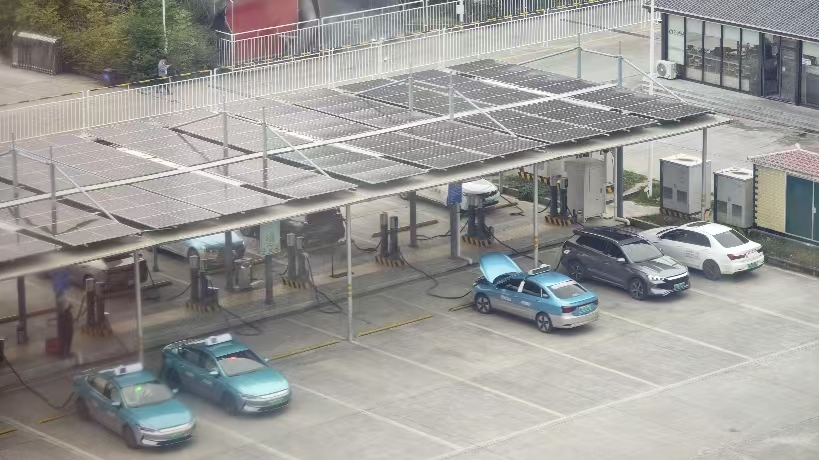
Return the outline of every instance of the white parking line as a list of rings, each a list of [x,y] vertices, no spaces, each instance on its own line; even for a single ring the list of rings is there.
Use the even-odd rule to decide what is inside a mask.
[[[240,433],[229,429],[224,426],[224,424],[219,424],[199,416],[197,419],[198,423],[206,425],[221,433],[225,434],[225,433],[238,440],[272,454],[287,460],[299,460],[299,458],[293,456],[278,450],[270,446],[261,443]]]
[[[596,363],[579,358],[560,351],[534,342],[528,341],[500,331],[469,321],[461,319],[454,315],[430,309],[407,302],[401,299],[395,298],[382,294],[377,294],[391,300],[400,302],[413,307],[432,312],[438,315],[446,317],[458,322],[490,332],[495,334],[545,351],[550,352],[575,361],[612,373],[655,387],[660,387],[660,385],[626,373],[600,365]]]
[[[817,278],[816,277],[790,270],[788,270],[768,264],[765,265],[766,269],[772,269],[783,273],[789,275],[793,275],[816,282]]]
[[[407,363],[441,375],[451,379],[507,399],[512,400],[547,413],[560,417],[565,415],[547,408],[499,391],[476,383],[471,381],[448,373],[424,364],[405,358],[360,342],[356,341],[353,344]],[[339,337],[339,336],[326,330],[305,324],[299,321],[288,318],[288,320],[296,324],[316,330],[334,337]]]
[[[618,315],[607,312],[602,312],[600,313],[629,323],[661,333],[665,334],[693,343],[709,348],[728,354],[736,356],[745,360],[752,360],[752,357],[731,351],[702,341],[671,332],[661,328],[638,322]]]
[[[606,409],[654,395],[672,389],[749,366],[803,349],[807,349],[819,345],[819,340],[800,345],[748,361],[746,361],[675,383],[651,390],[615,401],[610,402],[575,413],[561,418],[549,421],[512,433],[486,441],[429,459],[427,460],[444,460],[475,450],[484,448],[534,432],[550,426],[562,423],[580,416],[587,415]]]
[[[36,429],[24,424],[11,419],[5,416],[0,416],[0,420],[9,425],[13,426],[19,430],[31,433],[56,446],[69,451],[82,457],[92,460],[103,460],[102,458],[85,451],[73,445],[56,438]]]
[[[312,389],[303,386],[303,385],[290,382],[292,386],[304,391],[310,393],[338,404],[375,419],[426,438],[447,447],[451,449],[461,449],[462,447],[458,445],[403,424],[392,419],[377,414],[365,409],[362,409],[333,397]]]
[[[819,324],[806,321],[786,315],[780,313],[775,311],[769,310],[742,302],[738,302],[732,299],[701,290],[692,288],[688,289],[696,293],[713,298],[735,305],[762,313],[777,317],[789,321],[813,328],[819,329]]]

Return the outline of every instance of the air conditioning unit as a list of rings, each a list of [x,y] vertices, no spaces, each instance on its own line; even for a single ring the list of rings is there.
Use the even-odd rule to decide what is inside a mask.
[[[754,188],[753,171],[749,169],[737,168],[728,168],[714,173],[714,221],[723,224],[745,229],[753,227],[754,213]]]
[[[565,160],[564,165],[568,178],[567,197],[567,204],[569,211],[579,211],[586,218],[598,217],[603,215],[605,211],[605,174],[606,166],[604,161],[592,158]]]
[[[661,193],[660,202],[661,208],[674,211],[686,215],[698,214],[701,210],[702,161],[699,157],[683,154],[679,154],[660,159],[660,177]],[[710,192],[711,186],[709,182],[706,189],[706,209],[710,208]],[[711,179],[711,162],[706,161],[706,177]]]
[[[658,60],[656,67],[656,73],[658,77],[671,80],[677,78],[678,74],[678,64],[672,61]]]

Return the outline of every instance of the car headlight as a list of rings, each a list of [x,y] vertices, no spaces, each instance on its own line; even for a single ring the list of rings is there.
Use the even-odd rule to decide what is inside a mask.
[[[654,275],[648,275],[648,279],[653,282],[662,282],[665,280],[662,277]]]
[[[141,431],[150,433],[154,433],[160,431],[155,429],[144,426],[137,424],[136,427]]]

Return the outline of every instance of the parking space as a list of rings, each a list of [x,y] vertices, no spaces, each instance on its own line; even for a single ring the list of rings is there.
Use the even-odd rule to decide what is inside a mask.
[[[356,298],[356,329],[362,334],[355,345],[342,340],[346,330],[342,315],[333,309],[312,310],[257,324],[260,334],[241,327],[241,340],[272,361],[291,381],[294,397],[288,409],[260,416],[227,417],[219,406],[184,392],[179,397],[200,420],[193,442],[162,452],[163,458],[334,459],[502,459],[741,458],[816,458],[819,448],[815,422],[819,416],[819,327],[807,300],[819,287],[819,281],[766,266],[753,273],[711,282],[694,273],[690,292],[636,303],[623,291],[593,282],[585,283],[600,296],[602,314],[597,322],[581,328],[541,334],[531,322],[499,313],[482,315],[467,306],[471,296],[456,298],[467,291],[480,271],[471,267],[441,276],[433,293],[450,298],[429,297],[430,280],[417,281]],[[65,443],[75,447],[65,458],[137,459],[156,453],[127,450],[119,437],[73,415],[42,423],[42,419],[57,413],[23,390],[0,396],[3,412],[11,421],[38,431],[15,430],[0,436],[0,458],[20,458],[20,444],[28,444],[45,457]],[[65,396],[65,380],[39,386],[53,401]],[[544,262],[557,266],[559,251],[551,249],[541,253]],[[157,354],[150,353],[149,366],[158,367]],[[518,263],[524,267],[532,261],[518,256]]]

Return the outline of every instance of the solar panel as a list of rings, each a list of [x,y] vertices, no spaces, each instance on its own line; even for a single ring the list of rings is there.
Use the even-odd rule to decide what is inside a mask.
[[[16,232],[0,229],[0,262],[6,262],[25,257],[45,253],[59,248],[59,246],[33,238],[29,236]]]
[[[376,184],[409,177],[424,173],[427,170],[407,165],[396,164],[393,166],[365,171],[350,176],[353,178],[370,184]]]
[[[682,105],[680,106],[674,107],[653,112],[646,113],[643,115],[662,121],[676,121],[681,119],[704,115],[710,113],[710,111],[706,109],[690,105]]]
[[[17,171],[18,183],[45,193],[51,190],[50,168],[47,164],[18,156],[17,165]],[[108,181],[104,177],[79,170],[62,164],[60,168],[74,180],[80,187],[102,183]],[[13,176],[13,168],[11,155],[0,157],[0,176],[11,183]],[[55,171],[55,187],[57,191],[75,188],[74,184],[58,171]]]
[[[49,201],[41,201],[0,210],[0,221],[10,226],[23,229],[70,246],[78,246],[136,234],[139,230],[113,221],[105,217],[80,210],[58,202],[53,204]]]
[[[338,87],[340,89],[347,92],[356,93],[367,90],[379,87],[387,84],[392,82],[392,80],[384,79],[374,79],[376,80],[371,80],[349,84]]]
[[[437,169],[446,169],[472,163],[483,161],[491,157],[487,155],[474,152],[464,151],[460,151],[451,155],[440,156],[420,161],[418,163],[430,168]]]
[[[309,171],[274,160],[269,160],[268,180],[266,184],[264,180],[263,159],[253,159],[231,165],[227,176],[237,180],[285,196],[293,198],[305,198],[355,188],[354,184]],[[224,171],[220,168],[214,168],[207,171],[220,174]]]

